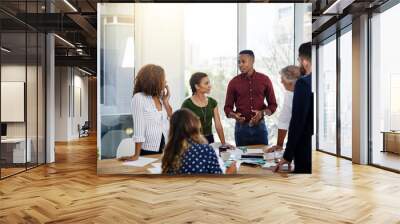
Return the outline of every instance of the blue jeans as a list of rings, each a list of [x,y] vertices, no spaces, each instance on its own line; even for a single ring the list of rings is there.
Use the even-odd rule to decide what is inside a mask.
[[[263,144],[264,145],[268,145],[268,133],[266,125],[264,120],[261,120],[258,125],[254,126],[249,126],[249,123],[239,124],[241,123],[236,122],[235,127],[235,138],[236,146],[257,145]]]

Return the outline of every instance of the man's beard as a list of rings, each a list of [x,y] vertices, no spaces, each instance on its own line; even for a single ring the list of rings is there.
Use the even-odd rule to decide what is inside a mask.
[[[300,65],[300,70],[301,74],[306,75],[306,71],[303,65]]]

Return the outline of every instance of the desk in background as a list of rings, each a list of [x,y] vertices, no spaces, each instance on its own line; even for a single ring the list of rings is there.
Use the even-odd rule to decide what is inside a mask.
[[[5,163],[19,164],[22,163],[31,162],[31,148],[32,142],[30,138],[24,139],[26,138],[7,138],[5,139],[1,139],[1,159],[5,161]],[[26,154],[25,151],[25,145],[27,145],[26,150]]]
[[[390,152],[398,154],[400,154],[400,131],[387,131],[383,132],[380,133],[383,133],[383,151],[381,152]]]

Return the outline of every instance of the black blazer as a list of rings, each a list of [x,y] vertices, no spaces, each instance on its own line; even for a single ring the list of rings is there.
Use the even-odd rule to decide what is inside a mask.
[[[288,139],[284,155],[284,159],[288,161],[292,161],[295,154],[295,150],[302,150],[300,151],[310,150],[311,152],[311,148],[309,149],[302,147],[304,141],[311,142],[311,138],[313,134],[313,98],[311,78],[311,74],[299,79],[296,83],[293,98],[292,115],[289,127],[288,134]]]

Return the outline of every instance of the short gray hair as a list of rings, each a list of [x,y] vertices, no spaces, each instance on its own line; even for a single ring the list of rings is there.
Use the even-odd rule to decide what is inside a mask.
[[[299,67],[294,65],[289,65],[291,66],[287,66],[282,69],[281,69],[280,73],[282,77],[283,77],[287,80],[291,82],[295,82],[300,78],[301,74],[300,68]]]

